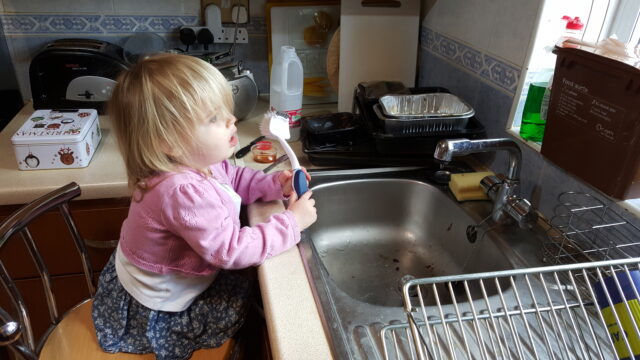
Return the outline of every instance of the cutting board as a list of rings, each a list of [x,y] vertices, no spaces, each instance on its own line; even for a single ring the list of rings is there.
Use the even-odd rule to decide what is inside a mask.
[[[338,107],[338,112],[351,111],[354,89],[358,83],[366,81],[386,80],[391,81],[401,81],[407,87],[415,87],[416,67],[419,35],[420,0],[395,0],[383,1],[341,0],[340,29],[340,45]]]

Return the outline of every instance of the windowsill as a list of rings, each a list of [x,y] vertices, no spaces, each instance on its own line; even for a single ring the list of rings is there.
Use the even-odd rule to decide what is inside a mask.
[[[621,201],[618,202],[618,205],[629,212],[631,214],[632,214],[637,217],[640,218],[640,198],[636,198],[638,199],[633,199]]]

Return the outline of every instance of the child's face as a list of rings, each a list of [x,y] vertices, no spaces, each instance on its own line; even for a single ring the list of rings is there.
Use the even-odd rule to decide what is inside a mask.
[[[236,121],[235,117],[231,115],[227,117],[221,117],[221,115],[214,114],[208,116],[198,127],[195,144],[199,144],[199,147],[195,150],[190,159],[193,164],[200,168],[204,168],[222,161],[230,157],[233,153],[238,141],[236,133],[237,129],[235,125]]]

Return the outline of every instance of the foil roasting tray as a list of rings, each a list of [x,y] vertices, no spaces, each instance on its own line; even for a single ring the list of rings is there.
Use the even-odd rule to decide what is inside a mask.
[[[455,131],[463,129],[467,126],[468,121],[470,117],[407,117],[389,117],[384,115],[381,104],[374,104],[373,109],[375,114],[380,120],[385,133],[392,135],[431,135],[439,132],[448,131]]]
[[[382,113],[389,118],[408,118],[412,119],[441,118],[469,118],[475,114],[474,109],[460,98],[450,93],[429,93],[427,94],[399,95],[400,94],[387,95],[380,97],[379,102],[381,106]]]

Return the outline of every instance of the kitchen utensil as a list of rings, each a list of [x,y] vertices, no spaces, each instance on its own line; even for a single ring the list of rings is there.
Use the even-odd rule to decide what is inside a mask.
[[[390,134],[411,134],[420,135],[437,132],[448,131],[454,131],[464,129],[468,122],[469,117],[453,117],[431,118],[394,118],[383,115],[379,104],[374,104],[373,109],[375,114],[382,122],[385,133]]]
[[[253,145],[260,141],[264,140],[266,136],[261,135],[253,140],[248,144],[240,149],[235,153],[235,158],[239,159],[245,156],[250,150]]]
[[[442,118],[446,117],[459,118],[468,118],[475,114],[474,109],[463,100],[453,94],[447,93],[432,93],[428,94],[398,95],[383,95],[379,100],[382,111],[387,117],[408,118]]]
[[[290,137],[289,130],[289,119],[286,113],[269,111],[264,117],[260,125],[260,130],[263,135],[278,141],[288,156],[293,170],[292,184],[298,196],[302,196],[308,189],[306,174],[302,170],[295,154],[289,145],[286,141]]]
[[[281,163],[287,160],[288,160],[288,156],[285,154],[283,154],[274,162],[268,166],[262,171],[265,173],[267,173],[273,169]]]
[[[340,27],[334,33],[328,45],[326,61],[327,67],[327,76],[332,88],[336,92],[338,92],[339,80],[339,73],[340,41]]]
[[[308,134],[308,136],[312,136],[317,143],[333,144],[342,143],[353,138],[357,129],[360,125],[360,116],[356,114],[344,112],[346,113],[336,113],[321,115],[309,116],[302,118],[303,128]]]

